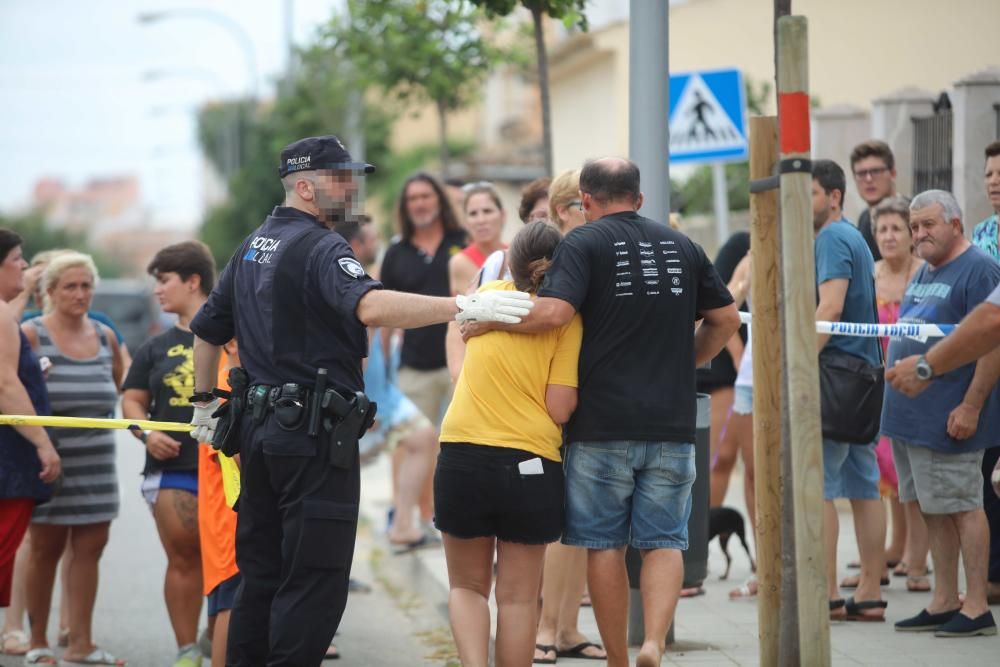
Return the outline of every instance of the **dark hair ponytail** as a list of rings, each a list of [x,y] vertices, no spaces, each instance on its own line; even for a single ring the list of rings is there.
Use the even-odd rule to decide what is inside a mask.
[[[525,225],[514,238],[508,252],[510,270],[516,287],[520,290],[534,293],[538,290],[550,265],[555,249],[562,240],[562,234],[554,225],[546,221],[535,221]]]

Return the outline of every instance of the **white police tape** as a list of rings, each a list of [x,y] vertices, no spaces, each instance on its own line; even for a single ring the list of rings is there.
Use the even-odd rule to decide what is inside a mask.
[[[864,337],[890,337],[894,338],[903,337],[922,339],[948,336],[958,325],[950,324],[916,324],[910,323],[880,324],[816,321],[816,330],[818,334],[840,335]],[[741,323],[749,324],[753,318],[750,313],[740,312]]]

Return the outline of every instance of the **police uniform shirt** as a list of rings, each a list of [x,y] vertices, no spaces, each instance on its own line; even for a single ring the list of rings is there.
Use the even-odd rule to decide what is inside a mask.
[[[446,232],[434,256],[428,255],[408,241],[401,239],[390,245],[386,252],[381,269],[381,279],[387,289],[431,296],[450,296],[451,292],[448,265],[450,258],[465,249],[467,237],[463,230]],[[404,337],[401,352],[401,365],[415,370],[435,370],[446,366],[445,347],[447,324],[439,324],[408,330]]]
[[[191,330],[199,337],[214,345],[223,345],[235,336],[238,341],[241,362],[253,383],[276,385],[292,382],[313,386],[316,368],[327,368],[331,386],[344,391],[363,391],[362,359],[367,355],[367,329],[357,318],[356,309],[361,298],[372,289],[381,289],[381,283],[367,275],[342,236],[332,231],[320,235],[305,255],[302,295],[273,293],[278,264],[300,235],[323,225],[313,216],[292,207],[276,207],[265,223],[248,237],[226,267],[207,301],[191,322]],[[279,327],[301,338],[301,358],[306,362],[290,370],[275,361],[274,306],[282,300],[304,298],[306,321],[279,323]],[[282,266],[285,270],[300,271],[304,268]]]
[[[630,211],[612,214],[572,230],[557,248],[538,295],[566,300],[582,315],[584,327],[579,370],[579,403],[567,428],[567,442],[623,440],[694,442],[696,415],[694,348],[694,324],[700,312],[730,305],[733,299],[703,249],[680,232]]]

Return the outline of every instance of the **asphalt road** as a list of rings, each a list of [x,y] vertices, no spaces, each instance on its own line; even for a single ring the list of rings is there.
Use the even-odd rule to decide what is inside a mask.
[[[163,579],[166,562],[149,509],[139,493],[144,448],[127,433],[118,431],[118,467],[121,496],[121,514],[112,524],[110,541],[101,562],[100,582],[94,620],[94,636],[97,643],[135,667],[171,666],[177,650],[163,599]],[[337,661],[326,661],[325,665],[386,665],[445,664],[452,654],[447,640],[447,626],[442,626],[440,616],[426,612],[418,599],[395,583],[392,559],[382,558],[378,539],[362,526],[355,559],[353,576],[374,585],[372,593],[351,595],[337,639],[343,658]],[[49,641],[55,641],[58,600],[56,592]],[[0,655],[0,666],[20,665],[22,659]],[[200,628],[205,626],[204,611]]]

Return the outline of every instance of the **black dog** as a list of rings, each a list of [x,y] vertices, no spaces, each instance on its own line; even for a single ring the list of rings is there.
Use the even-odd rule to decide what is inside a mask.
[[[727,562],[726,569],[720,579],[724,580],[728,578],[732,559],[728,551],[728,543],[731,536],[736,534],[750,559],[752,573],[756,571],[755,562],[747,544],[745,533],[745,525],[743,517],[735,508],[721,507],[710,508],[709,521],[709,542],[717,536]]]

